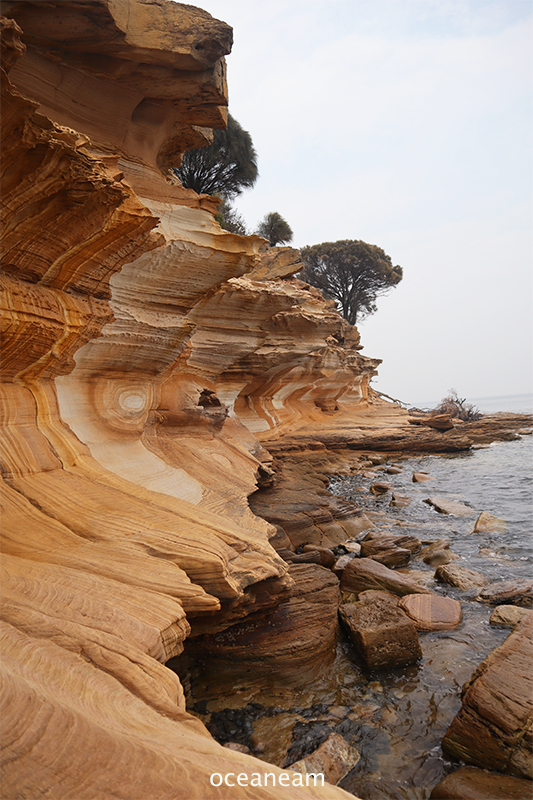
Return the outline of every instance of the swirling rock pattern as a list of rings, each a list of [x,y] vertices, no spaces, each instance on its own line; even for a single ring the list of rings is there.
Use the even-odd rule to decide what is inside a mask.
[[[276,528],[252,513],[247,502],[260,474],[269,474],[271,458],[239,418],[235,407],[248,404],[259,428],[277,403],[285,374],[296,384],[312,374],[314,396],[322,396],[333,372],[341,370],[351,387],[374,367],[350,351],[331,360],[324,339],[344,324],[312,290],[285,277],[300,268],[298,254],[287,249],[268,255],[257,277],[262,239],[228,234],[213,220],[218,200],[186,190],[166,173],[186,149],[208,143],[212,128],[225,126],[227,99],[224,58],[231,48],[232,28],[199,9],[162,0],[15,1],[3,3],[2,96],[3,367],[0,391],[3,504],[2,612],[3,796],[7,798],[206,798],[212,794],[211,773],[265,773],[265,764],[220,746],[186,710],[181,684],[164,662],[181,652],[192,625],[213,634],[251,614],[268,614],[289,599],[293,583],[288,566],[269,545]],[[343,798],[342,789],[292,786],[291,797]],[[278,798],[280,789],[240,788],[241,797]],[[291,402],[274,419],[274,424],[295,417]],[[291,343],[294,331],[304,338],[295,348]]]

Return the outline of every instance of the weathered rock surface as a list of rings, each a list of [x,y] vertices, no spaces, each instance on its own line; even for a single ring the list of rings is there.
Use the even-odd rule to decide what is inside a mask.
[[[474,525],[474,532],[486,533],[503,533],[507,528],[507,524],[504,520],[483,511],[481,512]]]
[[[341,590],[358,593],[370,589],[384,590],[400,596],[413,593],[429,593],[429,590],[421,586],[400,573],[390,569],[372,559],[360,558],[351,561],[343,571],[341,582]]]
[[[391,568],[400,567],[407,565],[411,557],[411,550],[397,545],[392,538],[383,536],[366,541],[361,544],[361,553],[363,557],[372,559]]]
[[[530,781],[524,779],[483,770],[473,767],[462,767],[447,776],[431,791],[430,800],[531,800],[533,787]]]
[[[452,629],[458,626],[462,620],[462,611],[460,603],[454,599],[435,595],[410,594],[401,598],[398,603],[399,608],[406,612],[410,618],[414,620],[417,630],[424,631],[443,630]]]
[[[529,618],[519,623],[503,643],[481,663],[463,689],[462,706],[445,735],[442,746],[447,753],[467,763],[483,768],[492,769],[531,779],[533,775],[532,731],[533,721],[533,675],[531,669],[533,654],[533,620]]]
[[[375,669],[412,664],[421,658],[422,654],[414,622],[400,608],[393,605],[390,601],[379,598],[372,598],[352,604],[342,604],[339,609],[340,619],[350,638],[370,668]]]
[[[494,626],[514,628],[521,620],[527,617],[531,617],[533,614],[532,610],[512,605],[499,605],[494,610],[491,615],[489,622]]]
[[[454,564],[448,563],[438,567],[435,573],[436,580],[456,587],[463,590],[468,590],[484,586],[489,582],[488,578],[479,572]]]
[[[533,607],[533,580],[527,579],[520,579],[515,581],[505,581],[492,583],[485,587],[480,593],[477,598],[479,601],[495,605],[508,604],[529,608]]]
[[[360,753],[339,734],[333,732],[313,753],[298,761],[291,764],[289,768],[304,775],[323,774],[329,783],[335,784],[341,781],[360,760]]]

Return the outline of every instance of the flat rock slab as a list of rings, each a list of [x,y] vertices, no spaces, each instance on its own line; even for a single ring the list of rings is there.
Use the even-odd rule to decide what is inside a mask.
[[[447,776],[431,791],[430,800],[531,800],[533,788],[531,782],[525,779],[482,770],[474,767],[462,767]]]
[[[492,613],[489,621],[491,625],[502,627],[514,628],[523,618],[533,616],[533,610],[528,609],[513,605],[498,605]]]
[[[460,602],[450,598],[433,595],[410,594],[401,598],[398,603],[399,608],[403,609],[414,622],[418,631],[429,631],[453,629],[462,622],[462,611]]]
[[[486,576],[471,569],[454,564],[449,563],[436,568],[435,577],[437,581],[454,586],[462,590],[468,590],[485,586],[488,584],[489,580]]]
[[[508,581],[498,582],[490,584],[483,589],[478,596],[479,601],[495,605],[506,604],[515,605],[530,609],[533,605],[533,580],[527,579],[522,579],[514,581]]]
[[[358,558],[351,561],[344,570],[341,581],[341,587],[342,591],[362,592],[368,589],[374,589],[388,591],[400,596],[413,593],[429,594],[430,590],[421,586],[413,580],[371,559],[365,558]]]
[[[503,520],[483,511],[481,512],[474,525],[474,532],[486,533],[503,533],[507,528],[507,523]]]
[[[533,744],[531,734],[533,722],[533,674],[531,668],[533,661],[533,619],[528,617],[520,622],[501,645],[492,652],[478,667],[463,688],[462,706],[445,735],[442,743],[443,751],[468,764],[511,774],[526,778],[533,779]]]
[[[476,513],[474,509],[460,502],[440,497],[431,497],[424,500],[424,502],[432,506],[437,512],[456,516],[470,516]]]
[[[382,668],[415,664],[422,656],[416,628],[413,622],[404,612],[387,600],[374,599],[369,601],[340,605],[339,612],[341,622],[352,640],[370,668]]]

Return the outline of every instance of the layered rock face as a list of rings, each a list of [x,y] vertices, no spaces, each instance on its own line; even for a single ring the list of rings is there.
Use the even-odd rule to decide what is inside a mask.
[[[365,407],[368,381],[378,362],[360,356],[358,336],[316,292],[290,276],[300,268],[297,253],[283,248],[261,257],[262,239],[228,234],[213,220],[217,201],[182,188],[168,173],[186,150],[209,142],[211,128],[225,126],[227,100],[224,59],[231,46],[231,29],[199,9],[161,0],[90,0],[57,2],[4,2],[2,67],[4,360],[2,373],[3,579],[2,632],[6,761],[3,782],[4,797],[135,798],[204,798],[212,794],[211,773],[279,774],[281,770],[217,745],[200,722],[187,714],[179,680],[163,663],[180,652],[191,629],[214,634],[247,617],[303,605],[288,566],[270,545],[277,528],[251,513],[247,498],[270,471],[271,458],[256,435],[280,436],[290,427],[307,431],[344,408]],[[294,780],[290,797],[346,797],[341,789],[302,787]],[[256,786],[238,788],[241,797],[280,797],[279,786]],[[235,796],[223,786],[216,796]],[[336,602],[337,587],[325,588]]]

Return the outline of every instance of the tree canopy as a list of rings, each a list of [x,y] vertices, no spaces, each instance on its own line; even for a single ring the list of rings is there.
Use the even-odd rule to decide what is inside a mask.
[[[230,114],[226,130],[213,130],[213,143],[205,147],[185,152],[180,167],[173,169],[185,188],[192,188],[199,193],[222,196],[230,200],[241,193],[243,189],[252,187],[258,177],[257,156],[251,137]]]
[[[269,212],[259,224],[257,229],[257,233],[269,241],[270,246],[274,246],[287,243],[291,241],[293,237],[293,232],[286,220],[277,212]]]
[[[340,312],[348,322],[355,325],[357,320],[376,312],[376,298],[386,293],[401,281],[403,273],[401,266],[393,266],[391,259],[380,247],[357,240],[342,240],[335,242],[328,242],[302,248],[301,253],[305,268],[299,275],[302,279],[321,290],[325,296],[335,301]]]

